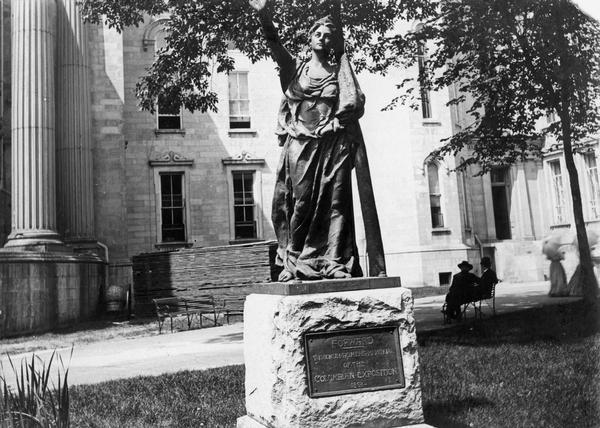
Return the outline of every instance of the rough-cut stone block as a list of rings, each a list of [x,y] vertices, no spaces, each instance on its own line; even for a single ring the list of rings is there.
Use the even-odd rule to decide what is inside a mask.
[[[391,428],[423,422],[413,302],[410,290],[399,287],[393,288],[299,295],[275,295],[253,294],[246,299],[244,318],[244,331],[246,375],[246,407],[248,416],[265,426],[275,428],[309,427],[314,428],[370,427]],[[377,327],[398,326],[405,386],[401,388],[362,392],[316,398],[309,398],[304,345],[304,333]]]

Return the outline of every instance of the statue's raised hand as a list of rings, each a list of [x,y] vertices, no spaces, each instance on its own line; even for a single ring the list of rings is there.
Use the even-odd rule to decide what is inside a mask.
[[[267,0],[249,0],[249,2],[250,6],[258,12],[259,12],[264,9],[265,6],[267,2]]]

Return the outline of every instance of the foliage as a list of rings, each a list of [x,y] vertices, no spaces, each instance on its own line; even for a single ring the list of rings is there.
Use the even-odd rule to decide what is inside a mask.
[[[497,165],[506,165],[541,154],[542,146],[540,142],[547,133],[562,141],[565,137],[562,126],[567,120],[571,125],[569,138],[576,141],[596,133],[600,127],[600,26],[598,22],[584,14],[568,0],[440,0],[438,14],[427,21],[423,29],[398,40],[398,44],[429,42],[430,50],[426,70],[420,77],[421,85],[434,90],[455,89],[449,105],[458,106],[458,114],[467,115],[461,122],[462,128],[437,151],[436,155],[457,154],[468,147],[467,164],[477,163],[484,172]],[[556,113],[559,119],[543,130],[539,126],[548,113]],[[407,88],[411,84],[407,81],[400,86]],[[410,98],[405,90],[401,96]]]
[[[9,359],[15,382],[14,388],[6,377],[2,367],[0,367],[0,428],[68,428],[70,423],[69,412],[70,399],[68,381],[68,372],[60,358],[63,375],[58,370],[58,381],[56,386],[50,382],[55,355],[54,351],[47,363],[43,361],[33,353],[30,361],[22,360],[19,369],[14,365],[12,359]]]
[[[246,0],[206,0],[200,1],[174,0],[81,0],[83,16],[90,22],[103,23],[120,31],[129,26],[142,25],[145,17],[169,13],[170,19],[165,26],[167,46],[158,52],[155,61],[138,83],[136,90],[142,109],[154,111],[156,98],[170,105],[184,105],[188,111],[216,110],[217,94],[211,89],[210,80],[214,72],[230,72],[235,66],[229,51],[232,42],[244,54],[254,61],[267,58],[269,54],[256,14]],[[391,0],[384,2],[376,0],[347,0],[342,3],[341,17],[344,24],[344,35],[347,50],[353,53],[355,68],[384,73],[390,66],[402,64],[403,58],[397,51],[399,47],[396,39],[390,39],[389,34],[401,22],[423,19],[433,13],[434,3],[424,0]],[[340,0],[271,0],[268,5],[279,28],[280,36],[286,47],[294,55],[301,55],[308,44],[308,31],[316,19],[333,13]]]

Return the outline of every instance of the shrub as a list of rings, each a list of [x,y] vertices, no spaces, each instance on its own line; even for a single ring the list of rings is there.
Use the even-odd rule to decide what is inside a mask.
[[[58,381],[56,386],[50,381],[53,364],[57,356],[54,351],[47,363],[33,354],[30,361],[23,359],[18,369],[9,356],[9,360],[14,379],[14,385],[11,385],[4,372],[4,367],[0,367],[0,428],[69,428],[69,405],[68,368],[66,369],[60,356],[57,358],[61,366],[57,371]]]

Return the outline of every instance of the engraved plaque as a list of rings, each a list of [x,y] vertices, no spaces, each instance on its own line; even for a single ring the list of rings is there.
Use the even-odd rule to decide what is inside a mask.
[[[354,329],[317,333],[306,333],[304,337],[305,345],[305,354],[310,397],[320,397],[386,389],[403,388],[405,384],[398,328],[393,326],[362,329]]]

